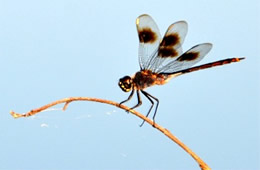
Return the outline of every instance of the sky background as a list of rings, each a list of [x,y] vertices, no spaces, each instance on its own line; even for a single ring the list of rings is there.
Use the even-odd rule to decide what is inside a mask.
[[[199,43],[210,42],[214,45],[212,51],[199,63],[201,64],[227,58],[245,56],[246,60],[233,64],[192,73],[172,79],[167,85],[150,88],[146,91],[160,99],[160,104],[156,119],[158,123],[169,130],[201,157],[212,169],[247,170],[260,169],[259,133],[260,79],[260,29],[259,0],[226,1],[188,0],[178,1],[164,0],[122,1],[50,0],[39,1],[29,0],[0,0],[0,105],[0,169],[18,169],[22,170],[35,169],[143,169],[184,169],[195,170],[199,169],[197,163],[177,145],[146,123],[140,129],[141,120],[133,115],[112,106],[89,102],[79,102],[71,103],[65,112],[59,111],[43,112],[30,118],[13,119],[9,113],[10,109],[22,113],[62,98],[73,96],[98,97],[120,102],[129,96],[118,87],[118,79],[126,75],[131,75],[139,70],[138,57],[138,39],[134,20],[140,15],[146,13],[153,17],[163,34],[169,25],[180,20],[186,20],[189,25],[188,34],[183,46],[184,51]],[[143,96],[143,105],[137,110],[145,114],[151,104]],[[136,102],[136,97],[126,105],[133,106]]]

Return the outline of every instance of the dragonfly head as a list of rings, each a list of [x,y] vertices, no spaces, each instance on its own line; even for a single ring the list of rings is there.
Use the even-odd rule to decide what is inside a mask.
[[[132,88],[133,84],[132,83],[132,78],[129,76],[124,76],[123,78],[119,79],[119,83],[118,84],[121,89],[125,92],[129,92]]]

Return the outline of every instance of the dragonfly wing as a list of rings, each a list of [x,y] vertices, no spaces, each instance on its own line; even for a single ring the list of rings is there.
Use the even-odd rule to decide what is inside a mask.
[[[148,66],[149,62],[154,55],[156,55],[161,39],[161,37],[159,29],[155,22],[149,15],[145,14],[143,14],[136,19],[136,23],[139,40],[139,50],[138,54],[139,56],[139,60],[140,68],[142,69],[146,69]]]
[[[189,68],[197,63],[203,59],[208,53],[212,48],[212,44],[210,43],[202,43],[204,44],[199,44],[193,47],[180,56],[175,60],[171,62],[170,62],[162,68],[160,72],[168,73],[175,72]]]
[[[148,69],[152,70],[154,72],[158,72],[166,65],[170,62],[175,61],[182,53],[182,45],[186,36],[188,27],[187,23],[184,21],[179,21],[170,25],[165,34],[164,37],[160,43],[158,50],[157,55],[152,58],[151,59]]]

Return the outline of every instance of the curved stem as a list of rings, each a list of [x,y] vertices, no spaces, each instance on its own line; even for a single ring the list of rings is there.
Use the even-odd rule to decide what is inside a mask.
[[[68,97],[70,98],[66,98],[58,100],[48,104],[36,109],[34,109],[26,113],[22,114],[17,113],[13,111],[10,111],[10,113],[14,118],[27,117],[34,115],[47,109],[53,106],[64,103],[63,110],[67,110],[66,109],[71,102],[76,101],[91,101],[96,102],[103,103],[116,106],[117,107],[128,111],[132,113],[138,117],[142,119],[158,130],[160,131],[186,151],[187,153],[191,155],[193,159],[197,162],[202,170],[210,170],[210,167],[198,156],[190,149],[176,137],[168,130],[159,125],[140,113],[134,110],[132,110],[128,107],[124,105],[122,105],[116,102],[108,100],[96,98],[86,97]]]

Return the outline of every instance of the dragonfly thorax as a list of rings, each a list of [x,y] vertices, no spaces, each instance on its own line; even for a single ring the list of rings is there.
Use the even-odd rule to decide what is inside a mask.
[[[168,76],[163,74],[154,73],[150,70],[141,70],[134,75],[132,79],[133,83],[134,89],[139,90],[141,90],[154,85],[160,85],[165,84],[167,79],[168,79]]]

